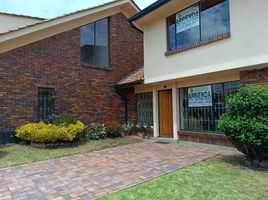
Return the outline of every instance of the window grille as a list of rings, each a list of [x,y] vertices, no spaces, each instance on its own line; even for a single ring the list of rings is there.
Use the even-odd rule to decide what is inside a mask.
[[[138,121],[139,125],[143,126],[145,125],[148,127],[153,126],[153,100],[152,93],[150,92],[147,93],[137,94],[137,103]]]
[[[200,132],[215,132],[215,133],[219,132],[217,125],[220,117],[226,110],[226,101],[229,96],[237,92],[239,88],[240,84],[237,80],[237,82],[233,82],[216,84],[211,85],[212,87],[212,106],[196,107],[189,107],[188,92],[188,88],[180,89],[180,120],[181,130],[187,131]]]
[[[51,88],[38,88],[38,117],[37,115],[39,121],[47,119],[50,115],[54,114],[55,108],[55,89]]]

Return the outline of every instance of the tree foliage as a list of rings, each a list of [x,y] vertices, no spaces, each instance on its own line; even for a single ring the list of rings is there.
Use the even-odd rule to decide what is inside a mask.
[[[218,127],[240,151],[247,155],[247,157],[251,160],[257,159],[262,160],[268,160],[268,90],[263,86],[243,86],[238,93],[235,94],[228,98],[227,103],[227,112],[221,116]]]

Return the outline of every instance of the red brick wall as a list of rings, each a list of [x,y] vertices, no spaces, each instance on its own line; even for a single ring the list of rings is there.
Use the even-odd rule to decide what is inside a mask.
[[[256,70],[244,71],[243,70],[240,74],[241,83],[244,84],[262,84],[268,86],[268,67],[265,68]]]
[[[134,87],[132,87],[128,88],[120,89],[120,94],[121,94],[127,99],[128,115],[128,121],[131,123],[137,124],[137,98],[136,96]]]
[[[213,133],[204,133],[190,132],[180,131],[178,132],[179,136],[179,140],[184,141],[196,142],[201,143],[218,145],[227,146],[232,146],[231,142],[228,139],[225,135]]]
[[[17,126],[29,122],[35,121],[37,116],[37,87],[52,87],[56,89],[56,114],[71,113],[84,122],[89,123],[102,118],[109,118],[124,121],[124,102],[115,91],[114,84],[128,74],[137,68],[143,65],[143,38],[142,33],[131,27],[126,18],[123,14],[118,14],[110,17],[110,64],[111,69],[107,70],[93,68],[89,66],[81,66],[80,61],[80,29],[78,28],[26,46],[1,54],[0,55],[0,132],[14,131]]]

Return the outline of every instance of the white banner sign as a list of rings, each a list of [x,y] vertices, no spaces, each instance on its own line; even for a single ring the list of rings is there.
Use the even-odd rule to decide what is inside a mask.
[[[182,32],[186,30],[188,30],[194,27],[199,26],[199,6],[197,5],[198,6],[193,6],[181,12],[176,15],[176,32],[177,34]]]
[[[212,106],[212,90],[211,85],[207,85],[209,86],[196,87],[190,88],[188,89],[188,93],[189,107],[207,107]]]

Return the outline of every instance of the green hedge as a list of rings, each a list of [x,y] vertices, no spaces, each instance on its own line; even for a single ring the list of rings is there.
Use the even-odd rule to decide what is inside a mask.
[[[85,128],[84,124],[82,122],[78,121],[75,124],[63,125],[47,124],[43,122],[26,124],[16,129],[16,136],[20,139],[26,141],[37,143],[45,143],[66,142],[71,142],[75,139],[79,137],[79,136]]]
[[[222,115],[220,119],[218,127],[230,140],[233,144],[251,160],[257,159],[261,160],[268,159],[268,94],[268,90],[263,86],[254,86],[252,87],[242,87],[239,92],[232,96],[227,100],[227,110],[226,114]]]

